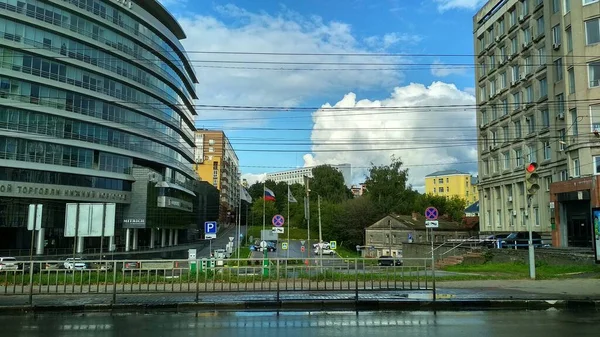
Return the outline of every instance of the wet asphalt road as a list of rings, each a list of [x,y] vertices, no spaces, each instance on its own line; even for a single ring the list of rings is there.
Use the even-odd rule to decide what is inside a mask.
[[[503,312],[494,311],[482,312],[466,311],[464,312],[389,312],[362,313],[346,312],[342,313],[328,312],[298,313],[290,312],[277,314],[252,312],[168,313],[124,314],[46,315],[30,316],[0,317],[0,324],[3,336],[18,337],[33,337],[126,336],[130,337],[187,336],[219,337],[226,336],[264,337],[278,336],[295,337],[318,336],[336,337],[373,336],[383,337],[410,336],[454,336],[458,337],[471,336],[526,336],[530,337],[597,336],[600,316],[593,312],[535,311],[527,312]]]

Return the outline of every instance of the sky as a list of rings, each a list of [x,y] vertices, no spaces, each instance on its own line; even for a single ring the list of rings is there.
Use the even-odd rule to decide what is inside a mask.
[[[353,167],[353,183],[363,182],[371,165],[389,164],[392,155],[402,160],[409,173],[409,181],[415,189],[422,190],[425,175],[441,170],[455,169],[476,174],[477,166],[473,61],[472,18],[483,1],[477,0],[268,0],[210,0],[160,0],[182,25],[188,37],[182,43],[188,52],[199,78],[197,87],[199,109],[196,124],[198,128],[223,129],[238,154],[242,176],[251,183],[264,179],[264,173],[322,164],[350,163]]]

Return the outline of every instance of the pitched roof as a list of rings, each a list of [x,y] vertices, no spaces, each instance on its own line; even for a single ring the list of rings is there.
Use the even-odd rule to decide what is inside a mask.
[[[392,230],[425,230],[425,224],[426,218],[422,215],[417,215],[415,220],[409,215],[399,215],[394,214],[386,216],[367,228],[369,230],[389,230],[391,225]],[[465,226],[460,223],[441,219],[438,218],[439,230],[466,230]]]
[[[469,175],[469,173],[462,172],[457,170],[441,170],[443,171],[439,171],[426,175],[426,177],[442,176],[451,175]]]
[[[479,211],[479,201],[476,202],[466,208],[464,212],[467,213],[478,213]]]

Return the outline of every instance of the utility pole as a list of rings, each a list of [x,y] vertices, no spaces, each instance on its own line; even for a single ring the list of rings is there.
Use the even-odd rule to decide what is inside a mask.
[[[322,260],[323,255],[322,257],[323,251],[322,253],[323,247],[322,233],[321,218],[321,198],[319,194],[318,197],[318,208],[319,236],[319,250],[320,266],[322,270],[323,265]]]
[[[392,250],[392,229],[391,220],[388,220],[389,230],[389,255],[393,257]]]
[[[307,231],[307,245],[308,249],[306,249],[307,253],[307,257],[310,257],[310,251],[312,250],[310,240],[310,198],[309,177],[305,175],[304,177],[306,196],[306,209]]]

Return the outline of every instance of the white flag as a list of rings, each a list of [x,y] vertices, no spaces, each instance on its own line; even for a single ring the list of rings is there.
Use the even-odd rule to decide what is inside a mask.
[[[297,203],[297,201],[291,193],[290,188],[288,185],[288,202],[295,203]]]
[[[252,203],[252,198],[243,186],[240,185],[240,199],[249,203]]]

